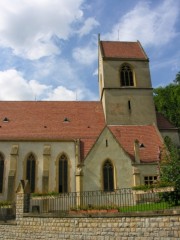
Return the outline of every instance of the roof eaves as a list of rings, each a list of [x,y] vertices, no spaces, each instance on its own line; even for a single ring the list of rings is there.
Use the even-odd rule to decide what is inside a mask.
[[[8,137],[2,138],[1,136],[0,141],[11,142],[17,141],[20,142],[32,142],[30,141],[35,142],[73,142],[77,140],[79,138],[53,138],[49,137],[51,138],[45,137],[46,138],[41,137],[37,138],[39,137],[34,138],[28,137],[30,138],[24,137],[18,137],[20,138],[15,137],[7,138]]]
[[[105,60],[109,60],[118,61],[120,60],[125,61],[129,60],[127,61],[140,61],[149,62],[149,59],[147,58],[132,58],[126,57],[128,58],[122,57],[124,58],[118,57],[109,57],[103,56],[104,61]]]
[[[164,131],[168,130],[169,131],[178,131],[179,129],[175,127],[173,128],[163,128],[159,127],[158,129]]]

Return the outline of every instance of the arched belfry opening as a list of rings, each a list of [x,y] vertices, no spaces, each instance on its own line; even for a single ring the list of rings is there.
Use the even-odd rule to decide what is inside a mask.
[[[131,66],[129,64],[125,63],[123,64],[122,65],[120,69],[120,84],[123,88],[124,87],[134,86],[134,81],[133,70]]]

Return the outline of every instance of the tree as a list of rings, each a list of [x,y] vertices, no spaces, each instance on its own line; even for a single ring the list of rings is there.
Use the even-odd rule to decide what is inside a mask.
[[[155,89],[154,90],[154,101],[157,111],[161,113],[172,123],[177,127],[179,128],[180,126],[180,72],[178,72],[174,81],[170,84],[164,87],[159,87]]]
[[[174,83],[179,84],[180,84],[180,73],[179,71],[176,75],[176,77],[174,81]]]
[[[169,137],[165,137],[164,141],[165,141],[166,148],[168,151],[168,155],[167,153],[164,157],[164,159],[161,159],[160,168],[160,181],[165,182],[172,183],[174,186],[174,190],[173,192],[165,193],[162,195],[163,199],[170,202],[176,204],[174,205],[178,205],[180,198],[180,153],[177,147],[174,146],[170,138]]]

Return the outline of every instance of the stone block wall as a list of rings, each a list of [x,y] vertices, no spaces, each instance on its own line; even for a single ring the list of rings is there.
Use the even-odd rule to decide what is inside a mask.
[[[180,216],[156,216],[152,217],[113,217],[87,218],[50,218],[30,217],[26,217],[19,219],[15,222],[7,223],[0,223],[0,239],[5,239],[12,240],[19,239],[17,240],[34,239],[50,239],[54,240],[63,239],[67,239],[108,240],[112,239],[133,240],[133,239],[140,240],[159,240],[180,239]]]
[[[116,216],[82,217],[51,218],[38,215],[24,215],[24,191],[21,184],[19,188],[19,193],[17,193],[16,206],[16,221],[0,222],[0,239],[7,240],[14,240],[41,239],[46,240],[53,239],[51,240],[67,239],[98,240],[144,240],[161,240],[180,239],[180,214],[161,216],[156,215],[152,216]]]

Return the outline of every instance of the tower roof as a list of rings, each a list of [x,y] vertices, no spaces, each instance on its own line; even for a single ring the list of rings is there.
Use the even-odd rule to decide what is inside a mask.
[[[100,41],[100,44],[102,52],[103,57],[112,58],[132,59],[146,60],[148,60],[148,58],[139,41],[135,42],[128,42],[110,41]]]

